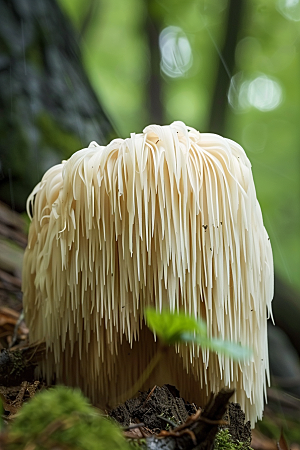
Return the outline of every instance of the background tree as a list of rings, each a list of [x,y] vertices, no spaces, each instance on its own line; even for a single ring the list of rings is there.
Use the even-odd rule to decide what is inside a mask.
[[[0,150],[0,182],[1,198],[20,211],[24,210],[26,199],[32,188],[40,179],[45,170],[93,140],[105,143],[113,136],[113,129],[91,87],[82,64],[80,49],[68,21],[55,1],[49,0],[5,0],[0,2],[0,59],[1,63],[0,80],[0,133],[1,137]]]

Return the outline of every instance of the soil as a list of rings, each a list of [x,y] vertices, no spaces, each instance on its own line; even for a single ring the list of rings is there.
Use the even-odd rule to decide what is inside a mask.
[[[224,418],[229,424],[227,427],[234,443],[240,442],[244,443],[246,447],[250,446],[251,442],[251,428],[250,421],[245,422],[245,414],[238,403],[230,403],[229,406],[228,414],[226,414]]]
[[[173,386],[165,385],[161,387],[157,386],[146,392],[141,392],[138,397],[128,400],[111,411],[110,416],[116,420],[121,426],[128,426],[133,423],[144,423],[146,427],[154,432],[158,432],[162,429],[167,429],[170,425],[170,421],[175,427],[185,422],[190,414],[194,414],[198,408],[193,404],[186,403],[183,399],[179,397],[179,391]]]
[[[194,404],[186,403],[184,399],[179,396],[179,391],[173,386],[165,385],[161,387],[155,386],[150,390],[146,392],[141,392],[138,397],[128,400],[111,411],[110,416],[116,420],[122,427],[127,427],[133,424],[144,424],[142,430],[146,436],[165,430],[169,430],[179,426],[187,421],[188,417],[196,413],[198,406]],[[223,418],[229,425],[221,425],[220,428],[228,428],[234,442],[240,442],[244,444],[242,448],[247,449],[251,442],[251,431],[250,422],[245,422],[245,415],[239,404],[230,402],[228,412]]]

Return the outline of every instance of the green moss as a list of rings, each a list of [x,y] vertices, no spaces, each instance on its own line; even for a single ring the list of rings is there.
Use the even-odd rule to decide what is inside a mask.
[[[223,429],[218,432],[216,436],[214,450],[240,450],[244,449],[245,444],[243,442],[239,442],[237,443],[233,442],[232,437],[228,430],[229,429]],[[251,447],[248,447],[249,450],[251,450]]]
[[[57,387],[36,395],[33,399],[23,406],[20,412],[13,423],[9,431],[7,449],[10,450],[20,450],[28,447],[38,450],[43,450],[56,447],[75,450],[99,450],[111,448],[118,450],[128,450],[128,445],[126,441],[123,437],[119,428],[108,419],[100,415],[89,403],[79,390],[73,390],[69,388],[61,387]]]

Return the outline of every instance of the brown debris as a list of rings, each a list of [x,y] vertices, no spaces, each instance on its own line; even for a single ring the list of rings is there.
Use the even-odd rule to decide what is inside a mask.
[[[34,376],[35,368],[38,362],[41,360],[45,353],[45,344],[42,342],[25,346],[23,342],[10,349],[3,349],[0,354],[0,386],[18,386],[24,381],[34,381]]]
[[[19,410],[25,401],[32,398],[35,394],[43,388],[43,385],[38,381],[31,382],[23,381],[20,386],[10,386],[8,387],[0,386],[0,395],[3,405],[4,413],[5,413],[4,417],[7,419],[12,419]]]

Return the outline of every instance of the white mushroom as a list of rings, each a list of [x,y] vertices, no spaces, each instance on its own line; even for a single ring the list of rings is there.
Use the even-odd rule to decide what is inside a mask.
[[[184,345],[172,348],[145,384],[145,389],[160,383],[174,383],[186,399],[203,405],[207,396],[225,386],[236,388],[235,401],[240,403],[252,425],[262,416],[267,381],[269,377],[267,339],[267,316],[270,312],[273,293],[273,265],[271,248],[257,199],[249,160],[241,147],[233,141],[211,134],[200,133],[178,121],[168,126],[148,125],[142,134],[131,134],[131,138],[114,140],[106,147],[91,143],[89,147],[73,154],[70,159],[47,171],[28,199],[28,209],[33,214],[24,261],[23,284],[25,313],[31,341],[46,340],[47,356],[39,369],[49,382],[55,373],[57,381],[78,386],[95,402],[102,405],[115,403],[133,386],[157,350],[157,344],[144,323],[144,307],[154,305],[157,309],[182,310],[207,322],[208,333],[250,347],[253,351],[252,360],[236,362],[227,357]]]

